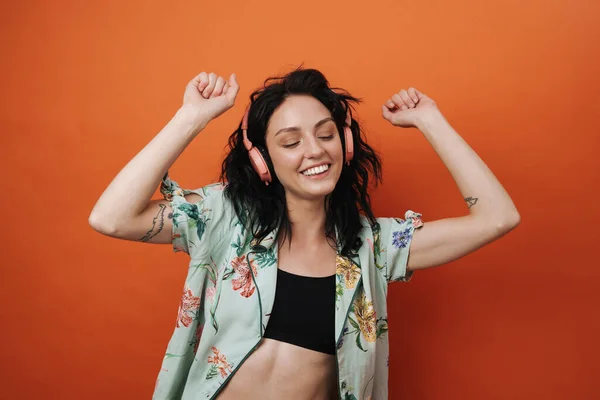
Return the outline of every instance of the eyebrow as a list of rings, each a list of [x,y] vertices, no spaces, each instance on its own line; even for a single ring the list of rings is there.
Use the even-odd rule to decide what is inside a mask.
[[[281,133],[288,132],[295,132],[300,131],[300,127],[287,127],[279,130],[275,135],[276,136]],[[323,119],[316,123],[314,127],[317,128],[321,126],[330,121],[334,122],[334,121],[331,117],[327,117]]]

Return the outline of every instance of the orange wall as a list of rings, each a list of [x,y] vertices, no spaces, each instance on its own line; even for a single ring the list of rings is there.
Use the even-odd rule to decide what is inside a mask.
[[[120,168],[160,130],[179,106],[186,82],[199,71],[236,72],[242,88],[236,107],[208,127],[176,163],[171,175],[183,185],[199,187],[215,180],[226,139],[241,117],[249,93],[269,74],[283,72],[300,63],[323,70],[334,85],[344,87],[365,100],[358,110],[373,144],[384,158],[384,185],[373,194],[378,215],[400,215],[407,207],[422,212],[426,220],[463,214],[467,209],[448,172],[419,131],[393,129],[380,117],[380,104],[394,92],[413,85],[434,98],[454,126],[490,166],[512,196],[523,217],[518,229],[499,241],[452,264],[418,273],[410,284],[397,284],[390,290],[391,399],[600,399],[598,231],[599,111],[598,1],[587,0],[358,2],[350,7],[346,1],[259,2],[143,1],[34,1],[1,3],[2,67],[0,161],[3,174],[0,300],[1,399],[149,399],[174,322],[187,263],[185,256],[171,253],[170,247],[117,241],[98,235],[87,224],[87,216],[100,194]]]

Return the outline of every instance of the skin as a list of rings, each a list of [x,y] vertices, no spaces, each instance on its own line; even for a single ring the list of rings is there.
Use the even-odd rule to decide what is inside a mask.
[[[342,146],[340,137],[335,124],[328,109],[311,96],[295,95],[287,98],[274,112],[269,122],[266,135],[267,148],[274,167],[275,172],[285,190],[288,205],[322,206],[325,196],[333,191],[341,173],[343,164]],[[329,165],[329,170],[322,176],[305,176],[301,172],[313,167],[324,164]]]
[[[382,117],[395,127],[417,128],[436,152],[452,176],[465,202],[466,215],[430,221],[414,232],[407,269],[414,270],[435,267],[458,259],[505,235],[520,223],[520,215],[507,192],[482,160],[445,119],[434,100],[413,87],[393,94],[382,104]],[[335,272],[335,251],[325,237],[324,199],[333,189],[343,167],[341,144],[338,135],[330,139],[328,124],[318,124],[329,112],[315,100],[305,96],[292,96],[279,107],[271,118],[266,135],[267,148],[274,164],[275,172],[285,188],[293,239],[291,246],[282,246],[279,255],[279,268],[296,274],[310,276],[328,276]],[[105,235],[126,240],[163,244],[171,244],[172,221],[170,205],[167,201],[151,199],[164,174],[209,122],[233,106],[239,89],[235,73],[227,80],[212,73],[201,72],[187,84],[182,106],[171,120],[118,174],[100,197],[89,217],[89,223],[97,231]],[[331,356],[287,344],[265,339],[255,352],[250,355],[219,395],[219,399],[335,399],[335,359]],[[323,163],[331,165],[328,173],[320,178],[309,179],[299,174],[305,169]],[[199,201],[198,195],[190,195],[185,198],[191,202]],[[296,128],[279,134],[283,128]]]
[[[266,135],[266,144],[276,174],[285,190],[292,230],[293,240],[280,248],[278,258],[278,268],[298,275],[311,276],[329,276],[335,274],[336,251],[325,236],[325,197],[333,191],[343,168],[343,158],[341,140],[329,111],[317,100],[309,96],[289,96],[273,114],[269,122]],[[265,338],[257,349],[243,364],[221,393],[218,399],[281,399],[285,398],[304,399],[335,399],[337,394],[335,356],[317,352],[290,344]],[[327,164],[330,169],[321,175],[308,177],[301,173],[311,167]]]

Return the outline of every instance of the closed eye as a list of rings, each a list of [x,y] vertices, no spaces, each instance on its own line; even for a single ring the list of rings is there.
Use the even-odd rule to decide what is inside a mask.
[[[334,138],[334,134],[332,134],[325,136],[321,136],[320,138],[324,140],[330,140]]]
[[[335,136],[335,134],[334,133],[330,133],[330,134],[322,136],[319,137],[319,139],[327,141],[332,140]],[[300,142],[301,141],[297,141],[295,142],[282,145],[285,148],[294,148],[298,146]]]

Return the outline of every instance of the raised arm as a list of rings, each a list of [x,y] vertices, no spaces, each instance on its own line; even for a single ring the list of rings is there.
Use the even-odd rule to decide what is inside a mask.
[[[517,226],[520,221],[520,215],[507,192],[482,160],[452,127],[444,117],[433,100],[411,87],[394,95],[383,107],[383,117],[398,127],[415,127],[419,129],[432,146],[453,177],[468,207],[468,215],[428,222],[414,232],[410,249],[407,270],[414,270],[437,266],[457,259],[501,237]]]
[[[97,231],[105,235],[122,239],[155,243],[171,243],[172,221],[170,217],[172,211],[167,200],[150,200],[153,194],[167,171],[190,143],[209,122],[233,106],[239,87],[234,73],[228,81],[212,73],[203,72],[187,83],[182,106],[168,123],[117,175],[99,198],[89,217],[89,224]],[[197,201],[199,196],[192,194],[186,197],[191,202]]]

